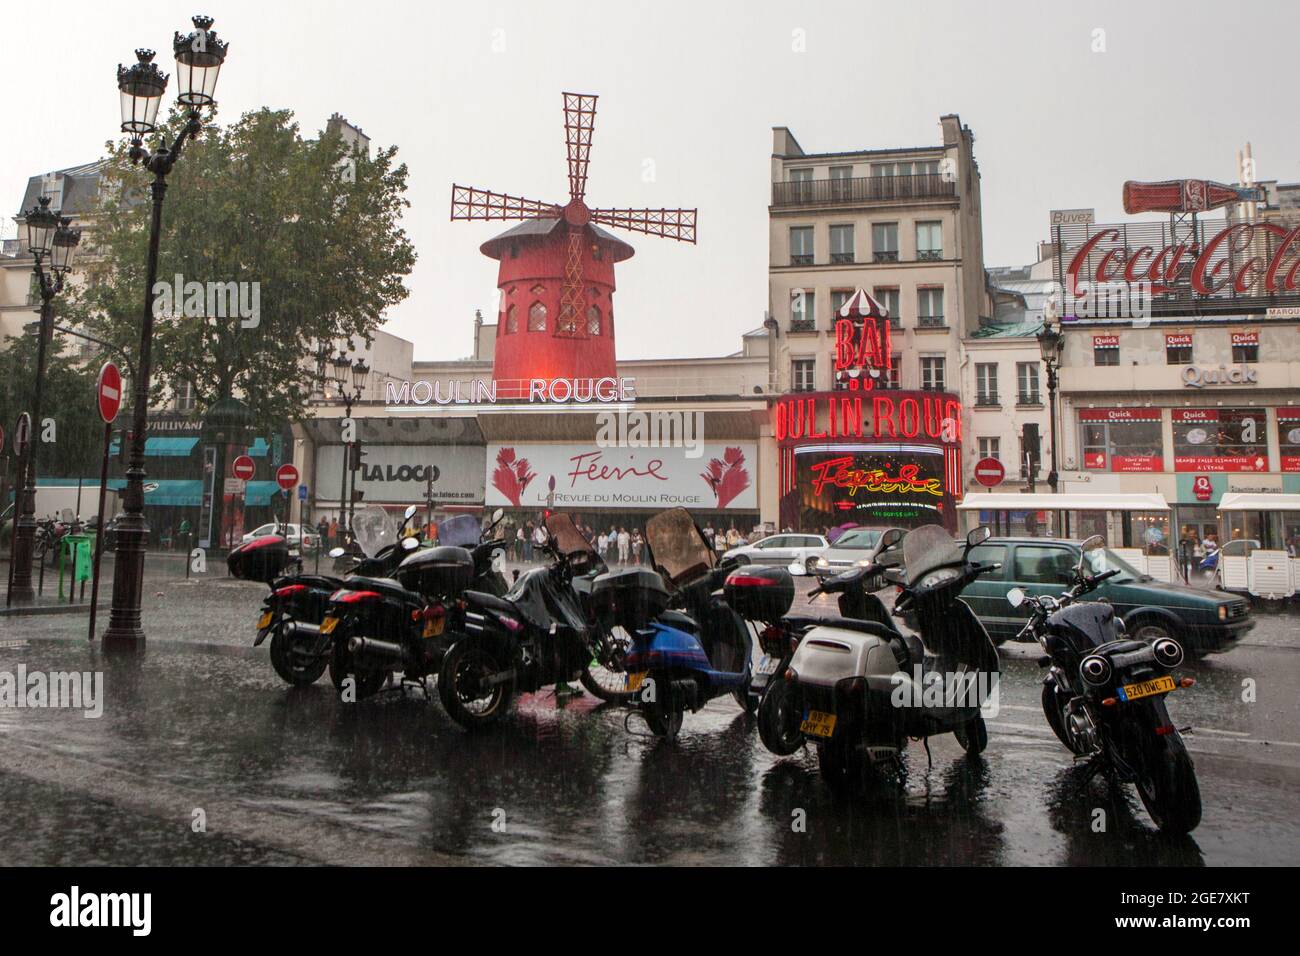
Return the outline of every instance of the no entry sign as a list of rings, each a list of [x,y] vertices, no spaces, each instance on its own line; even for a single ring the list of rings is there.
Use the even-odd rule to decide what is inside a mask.
[[[284,464],[276,471],[276,481],[280,488],[286,491],[290,490],[296,486],[299,480],[299,473],[297,468],[291,464]]]
[[[102,367],[97,380],[96,391],[98,409],[102,420],[107,424],[114,421],[121,407],[122,401],[122,380],[120,372],[114,363],[108,362]]]
[[[974,473],[976,481],[982,485],[991,488],[1000,484],[1005,479],[1005,468],[999,460],[990,457],[982,459],[976,463]]]
[[[255,473],[255,464],[250,456],[244,455],[240,455],[234,461],[232,467],[232,473],[235,478],[245,481],[251,480]]]

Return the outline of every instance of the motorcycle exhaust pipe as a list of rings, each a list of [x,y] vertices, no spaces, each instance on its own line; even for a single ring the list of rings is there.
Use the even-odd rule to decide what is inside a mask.
[[[405,662],[406,655],[402,646],[392,642],[363,637],[351,637],[348,642],[348,650],[358,662],[368,662],[381,663],[394,662],[401,663]]]

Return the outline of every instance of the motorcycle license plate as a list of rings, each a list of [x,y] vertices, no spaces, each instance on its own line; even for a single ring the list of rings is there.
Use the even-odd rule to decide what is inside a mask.
[[[273,612],[269,611],[265,611],[259,618],[257,625],[257,630],[262,630],[270,626],[273,616]]]
[[[320,632],[323,635],[331,635],[339,623],[339,619],[335,617],[326,617],[322,622]]]
[[[433,618],[426,620],[422,634],[423,638],[431,638],[439,636],[443,633],[445,625],[445,618]]]
[[[775,673],[780,663],[779,659],[765,654],[755,669],[755,676],[769,676]]]
[[[1121,686],[1119,691],[1121,700],[1128,701],[1174,691],[1176,686],[1172,676],[1162,676],[1154,679]]]
[[[627,673],[626,691],[630,692],[634,692],[640,689],[648,673],[648,672]]]
[[[824,712],[812,710],[806,713],[800,727],[802,733],[825,738],[833,737],[834,728],[836,723],[836,715]]]

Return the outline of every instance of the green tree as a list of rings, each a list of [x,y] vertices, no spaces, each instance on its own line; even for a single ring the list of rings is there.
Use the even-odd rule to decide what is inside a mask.
[[[369,341],[385,310],[408,295],[402,280],[414,266],[415,251],[400,224],[408,169],[395,163],[396,146],[365,157],[332,133],[304,140],[291,112],[263,109],[247,113],[229,127],[212,124],[190,143],[168,179],[157,280],[171,287],[179,274],[186,283],[247,283],[243,303],[257,306],[256,317],[212,314],[217,300],[171,301],[172,314],[162,314],[171,295],[155,304],[152,404],[162,387],[191,382],[200,413],[221,399],[241,398],[261,428],[300,418],[311,387],[314,343],[362,337]],[[130,164],[125,144],[111,145],[91,242],[95,260],[75,304],[78,317],[100,336],[123,347],[136,361],[149,232],[151,175]],[[168,125],[175,130],[181,119],[173,115]]]

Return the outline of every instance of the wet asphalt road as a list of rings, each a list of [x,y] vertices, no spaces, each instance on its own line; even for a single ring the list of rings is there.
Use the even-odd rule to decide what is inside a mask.
[[[338,703],[325,679],[300,692],[285,688],[250,639],[261,587],[217,577],[184,583],[164,570],[150,573],[144,619],[151,646],[138,664],[106,659],[84,643],[85,616],[0,619],[0,669],[103,670],[107,702],[99,720],[68,711],[0,708],[0,863],[313,863],[686,864],[1185,865],[1300,864],[1300,616],[1266,615],[1242,645],[1191,669],[1199,683],[1169,702],[1176,723],[1188,726],[1205,806],[1203,824],[1189,839],[1169,840],[1156,835],[1131,787],[1113,791],[1101,778],[1088,783],[1046,726],[1039,707],[1037,654],[1023,646],[1004,646],[1001,714],[990,722],[990,746],[980,759],[968,760],[950,736],[931,740],[931,763],[919,742],[909,746],[904,774],[845,797],[824,786],[811,751],[780,760],[765,752],[751,723],[728,697],[687,718],[679,741],[666,745],[646,736],[638,719],[584,697],[561,708],[549,693],[524,697],[503,727],[485,737],[469,737],[416,692],[394,692],[356,707]],[[1256,701],[1241,700],[1246,681],[1256,682]],[[1106,829],[1094,830],[1101,809]]]

